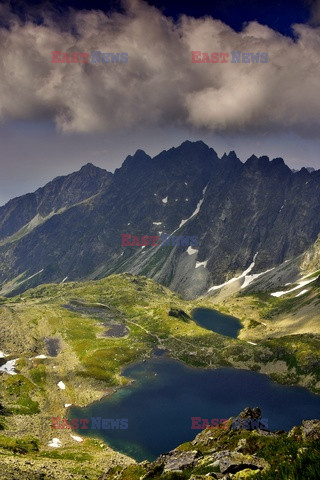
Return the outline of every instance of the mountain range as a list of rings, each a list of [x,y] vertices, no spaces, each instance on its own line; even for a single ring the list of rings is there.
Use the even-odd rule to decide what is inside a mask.
[[[215,294],[220,286],[235,278],[243,283],[248,276],[281,268],[289,262],[296,261],[296,267],[289,281],[293,281],[298,277],[307,252],[315,246],[320,230],[320,170],[314,171],[304,168],[294,173],[281,158],[270,159],[253,155],[243,164],[233,151],[219,158],[216,152],[201,141],[194,142],[186,141],[178,147],[167,150],[152,158],[141,150],[126,158],[122,166],[112,174],[89,163],[70,175],[57,178],[35,192],[13,199],[0,208],[0,295],[12,295],[43,283],[102,278],[113,273],[127,272],[146,275],[188,298],[193,298],[206,294]],[[121,234],[158,236],[165,234],[197,236],[198,247],[180,246],[121,246]]]

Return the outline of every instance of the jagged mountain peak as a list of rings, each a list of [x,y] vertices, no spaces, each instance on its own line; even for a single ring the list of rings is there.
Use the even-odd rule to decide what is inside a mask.
[[[105,169],[96,166],[89,162],[87,164],[83,165],[80,169],[73,172],[69,174],[55,177],[55,178],[42,187],[41,187],[34,193],[41,192],[44,190],[48,190],[53,184],[57,185],[66,182],[66,183],[74,181],[77,179],[81,179],[85,176],[95,177],[99,178],[106,177],[111,177],[113,174]]]
[[[270,175],[272,171],[277,172],[278,175],[286,175],[290,176],[292,172],[290,168],[285,164],[284,160],[280,157],[275,158],[271,160],[268,156],[264,155],[258,157],[253,154],[244,164],[245,168],[252,170],[262,171],[268,171]]]
[[[270,161],[269,157],[265,155],[258,157],[257,156],[253,154],[248,159],[244,164],[246,168],[264,168],[269,166],[270,162]]]
[[[194,152],[198,154],[204,153],[206,154],[211,153],[215,156],[217,155],[214,149],[201,140],[194,141],[186,140],[179,145],[168,150],[164,150],[158,154],[155,158],[161,158],[167,155],[178,154],[186,154]]]
[[[214,149],[205,144],[203,141],[192,141],[186,140],[178,146],[161,152],[154,158],[155,161],[160,163],[164,168],[175,166],[181,168],[181,174],[183,169],[187,169],[184,172],[187,173],[188,168],[194,168],[206,170],[210,164],[211,168],[219,159],[217,154]]]
[[[145,151],[141,149],[137,149],[135,153],[132,155],[128,155],[124,161],[121,167],[116,169],[115,172],[116,175],[127,173],[128,170],[132,168],[134,169],[138,168],[142,168],[148,166],[150,163],[151,158]]]
[[[149,158],[147,159],[151,158],[145,151],[141,149],[137,149],[135,153],[132,158],[139,158],[137,159],[144,158]]]
[[[299,171],[298,173],[301,175],[308,176],[313,172],[310,172],[308,168],[304,167],[302,167]]]
[[[232,158],[237,158],[238,160],[238,158],[235,151],[233,150],[229,151],[229,152],[228,156]]]
[[[133,155],[129,155],[127,156],[125,162],[128,159],[138,160],[143,159],[149,159],[151,158],[145,151],[141,149],[137,149],[135,153]]]
[[[173,147],[177,149],[194,148],[203,148],[207,150],[211,148],[206,144],[206,143],[201,140],[192,141],[188,140],[184,140],[178,147]]]
[[[78,172],[97,172],[106,171],[106,170],[96,166],[90,162],[88,162],[88,163],[82,166]],[[77,173],[76,171],[75,173]]]
[[[271,162],[272,164],[277,165],[286,165],[283,159],[284,158],[278,157],[274,158]]]
[[[221,158],[221,163],[225,166],[228,164],[232,167],[238,166],[243,164],[242,163],[240,159],[239,159],[235,151],[233,150],[228,153],[227,155],[226,151]]]
[[[239,276],[252,262],[256,265],[253,273],[264,271],[304,252],[315,240],[320,231],[319,204],[320,175],[303,170],[295,176],[280,157],[272,160],[265,156],[252,155],[245,163],[241,162],[234,151],[224,154],[220,160],[214,150],[201,141],[185,141],[179,146],[163,152],[152,158],[141,149],[126,158],[122,166],[113,175],[91,164],[84,165],[80,171],[54,182],[50,188],[20,198],[15,209],[0,211],[0,237],[7,242],[0,250],[0,281],[13,279],[25,272],[30,277],[43,269],[43,277],[33,276],[34,286],[41,281],[61,281],[67,276],[72,279],[102,276],[123,271],[145,274],[190,298],[206,293],[212,286],[222,284],[230,278]],[[196,237],[200,245],[195,248],[160,249],[158,253],[148,248],[123,248],[120,235],[126,232],[136,236],[169,234],[178,231],[177,235]],[[33,227],[9,246],[6,238],[27,225]],[[312,188],[307,180],[312,177]]]

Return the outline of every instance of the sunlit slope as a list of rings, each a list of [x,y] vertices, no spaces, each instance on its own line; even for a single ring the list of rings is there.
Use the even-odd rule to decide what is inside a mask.
[[[250,369],[266,373],[281,383],[304,385],[316,392],[320,392],[319,335],[299,335],[268,339],[261,334],[257,344],[248,343],[248,332],[254,332],[257,327],[254,321],[249,325],[245,315],[239,315],[246,328],[240,332],[243,340],[222,336],[202,328],[191,319],[192,310],[198,306],[210,306],[208,299],[187,302],[166,288],[145,277],[138,277],[128,274],[119,274],[97,281],[42,285],[17,297],[0,299],[0,318],[1,330],[0,351],[6,354],[6,358],[0,358],[0,365],[16,358],[16,375],[0,374],[0,402],[3,408],[0,413],[0,424],[4,429],[0,438],[1,462],[7,461],[19,448],[16,443],[22,442],[27,453],[48,466],[54,456],[62,462],[72,461],[70,468],[74,468],[74,462],[79,462],[90,478],[91,472],[103,471],[100,442],[91,440],[78,444],[70,435],[68,430],[55,431],[51,430],[51,417],[67,417],[66,404],[85,405],[98,399],[131,380],[120,375],[124,366],[151,356],[156,349],[164,349],[172,357],[196,367],[214,367],[225,366]],[[104,458],[116,458],[117,463],[127,463],[131,460],[116,453],[104,445]],[[57,436],[63,445],[57,450],[50,448],[48,444]],[[35,444],[24,437],[32,435]]]

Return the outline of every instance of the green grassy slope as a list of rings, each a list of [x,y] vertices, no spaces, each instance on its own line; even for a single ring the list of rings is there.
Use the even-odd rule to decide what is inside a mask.
[[[128,274],[119,274],[97,281],[43,285],[14,298],[0,298],[0,317],[1,331],[0,350],[10,355],[1,361],[18,359],[16,365],[17,375],[0,374],[0,401],[6,413],[0,411],[0,465],[8,470],[21,467],[20,478],[28,460],[34,462],[33,471],[44,466],[54,479],[55,470],[59,471],[59,478],[96,478],[105,468],[106,463],[131,464],[132,460],[111,450],[100,441],[89,439],[80,444],[73,440],[68,431],[52,431],[51,417],[66,417],[66,404],[86,405],[128,383],[129,379],[120,375],[123,367],[131,363],[151,356],[155,347],[166,349],[169,355],[196,367],[209,367],[230,366],[270,373],[280,382],[305,385],[319,393],[320,377],[318,335],[299,335],[293,344],[290,337],[263,339],[255,346],[244,340],[228,338],[203,329],[192,321],[191,312],[195,307],[211,305],[207,299],[190,302],[184,301],[176,294],[145,277],[138,277]],[[63,446],[56,450],[50,448],[47,443],[58,436]],[[58,356],[48,356],[47,346],[57,350]],[[121,337],[107,336],[111,331],[121,332]],[[66,387],[63,391],[56,385],[62,381]],[[48,358],[36,359],[39,354],[45,354]]]

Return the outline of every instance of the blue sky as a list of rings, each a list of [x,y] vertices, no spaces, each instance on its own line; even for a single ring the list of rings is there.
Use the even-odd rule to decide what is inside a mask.
[[[252,154],[283,158],[290,167],[299,168],[305,165],[320,168],[319,150],[320,104],[318,92],[320,77],[320,3],[315,1],[204,1],[156,1],[128,0],[124,2],[81,1],[55,2],[0,2],[0,21],[2,72],[0,83],[0,205],[15,196],[34,190],[56,176],[79,169],[83,164],[90,162],[112,171],[120,165],[126,156],[141,147],[151,156],[187,140],[203,140],[221,155],[226,151],[235,150],[242,161]],[[127,65],[63,65],[50,62],[53,50],[76,52],[99,50],[103,52],[128,52],[129,60]],[[269,52],[269,61],[266,65],[191,64],[191,50],[206,52],[229,52],[236,49],[245,52]]]
[[[291,25],[295,23],[305,23],[310,20],[312,13],[312,6],[315,2],[304,0],[279,0],[275,1],[269,0],[196,0],[147,0],[147,3],[154,6],[163,12],[165,16],[171,16],[176,19],[182,14],[185,14],[197,18],[207,15],[220,20],[227,24],[237,31],[242,29],[243,23],[256,20],[260,23],[267,25],[285,35],[292,35]],[[54,1],[54,7],[61,15],[70,7],[78,10],[82,9],[86,9],[90,10],[94,9],[106,12],[117,11],[123,11],[123,3],[119,0],[72,0],[66,1],[62,0]],[[39,11],[39,7],[46,8],[48,2],[36,1],[25,1],[21,2],[13,1],[11,4],[14,10],[23,18],[25,18],[25,13],[33,9],[35,13]]]

